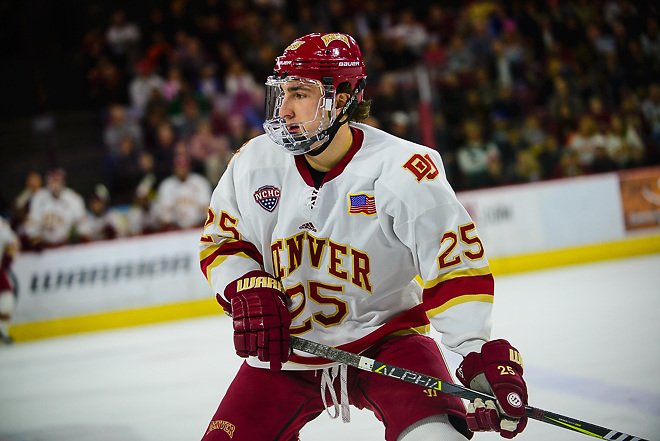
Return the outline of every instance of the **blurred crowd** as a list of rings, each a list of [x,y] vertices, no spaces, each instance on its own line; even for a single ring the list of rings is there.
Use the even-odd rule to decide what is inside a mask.
[[[468,1],[412,2],[408,5],[390,0],[329,0],[325,2],[272,0],[154,0],[111,11],[100,26],[92,26],[81,39],[77,61],[86,73],[89,104],[100,115],[106,152],[103,173],[93,197],[86,201],[66,185],[66,174],[75,170],[52,170],[44,176],[32,172],[26,179],[26,188],[14,201],[11,223],[25,248],[30,249],[203,225],[211,192],[234,152],[251,137],[262,133],[265,79],[272,71],[275,58],[297,37],[312,32],[345,32],[357,38],[369,73],[365,97],[372,100],[372,115],[367,123],[440,151],[449,181],[457,191],[612,171],[660,163],[660,32],[658,10],[652,3],[623,0]]]

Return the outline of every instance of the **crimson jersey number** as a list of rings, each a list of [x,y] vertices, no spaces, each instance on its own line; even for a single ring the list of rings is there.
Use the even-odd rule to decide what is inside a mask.
[[[442,252],[438,258],[439,269],[443,269],[460,264],[463,258],[471,260],[476,260],[481,259],[484,255],[484,250],[482,242],[476,234],[472,235],[472,233],[476,228],[473,222],[459,227],[459,234],[453,231],[449,231],[444,234],[441,241],[441,247],[447,243],[446,249]],[[454,253],[459,240],[470,248],[459,253]]]
[[[348,304],[338,298],[321,293],[323,292],[343,292],[344,288],[340,285],[333,285],[312,281],[308,281],[307,291],[308,295],[306,295],[304,286],[300,284],[286,289],[287,296],[292,299],[296,296],[301,296],[302,299],[299,305],[291,312],[292,320],[298,317],[306,307],[307,297],[320,305],[329,306],[328,313],[322,312],[312,313],[312,317],[305,320],[302,325],[289,327],[291,335],[299,335],[312,329],[313,321],[325,327],[335,326],[341,323],[348,313]],[[330,310],[334,307],[334,311]]]

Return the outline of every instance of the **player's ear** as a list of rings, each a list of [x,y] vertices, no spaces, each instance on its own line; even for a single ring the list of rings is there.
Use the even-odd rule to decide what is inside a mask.
[[[350,97],[350,93],[338,93],[336,97],[336,108],[339,109],[343,108],[346,103]]]

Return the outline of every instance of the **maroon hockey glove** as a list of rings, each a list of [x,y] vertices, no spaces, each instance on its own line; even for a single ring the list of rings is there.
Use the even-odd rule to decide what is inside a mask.
[[[528,422],[524,412],[528,397],[526,384],[522,377],[523,371],[522,360],[518,351],[510,345],[508,341],[500,339],[488,342],[482,346],[481,353],[473,352],[467,355],[457,370],[457,375],[462,384],[475,390],[496,396],[497,404],[488,399],[485,403],[479,398],[469,405],[467,419],[469,429],[473,431],[498,431],[503,438],[512,438],[523,430]]]
[[[289,341],[289,327],[291,323],[291,316],[287,306],[287,301],[280,282],[264,271],[252,271],[229,284],[224,292],[229,304],[218,294],[217,298],[219,303],[230,313],[233,319],[234,337],[234,343],[237,354],[242,357],[257,356],[259,360],[270,363],[270,370],[279,371],[282,365],[288,358],[290,354]]]

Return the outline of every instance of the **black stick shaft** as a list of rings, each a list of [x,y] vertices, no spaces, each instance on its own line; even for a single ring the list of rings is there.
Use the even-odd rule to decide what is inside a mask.
[[[330,360],[345,364],[355,368],[376,373],[407,382],[425,388],[434,389],[453,396],[472,401],[478,398],[485,400],[496,400],[493,396],[476,391],[454,383],[448,382],[403,368],[391,365],[349,352],[294,336],[290,336],[290,343],[292,348]],[[526,405],[526,417],[601,439],[616,441],[647,441],[647,440],[583,421]]]

